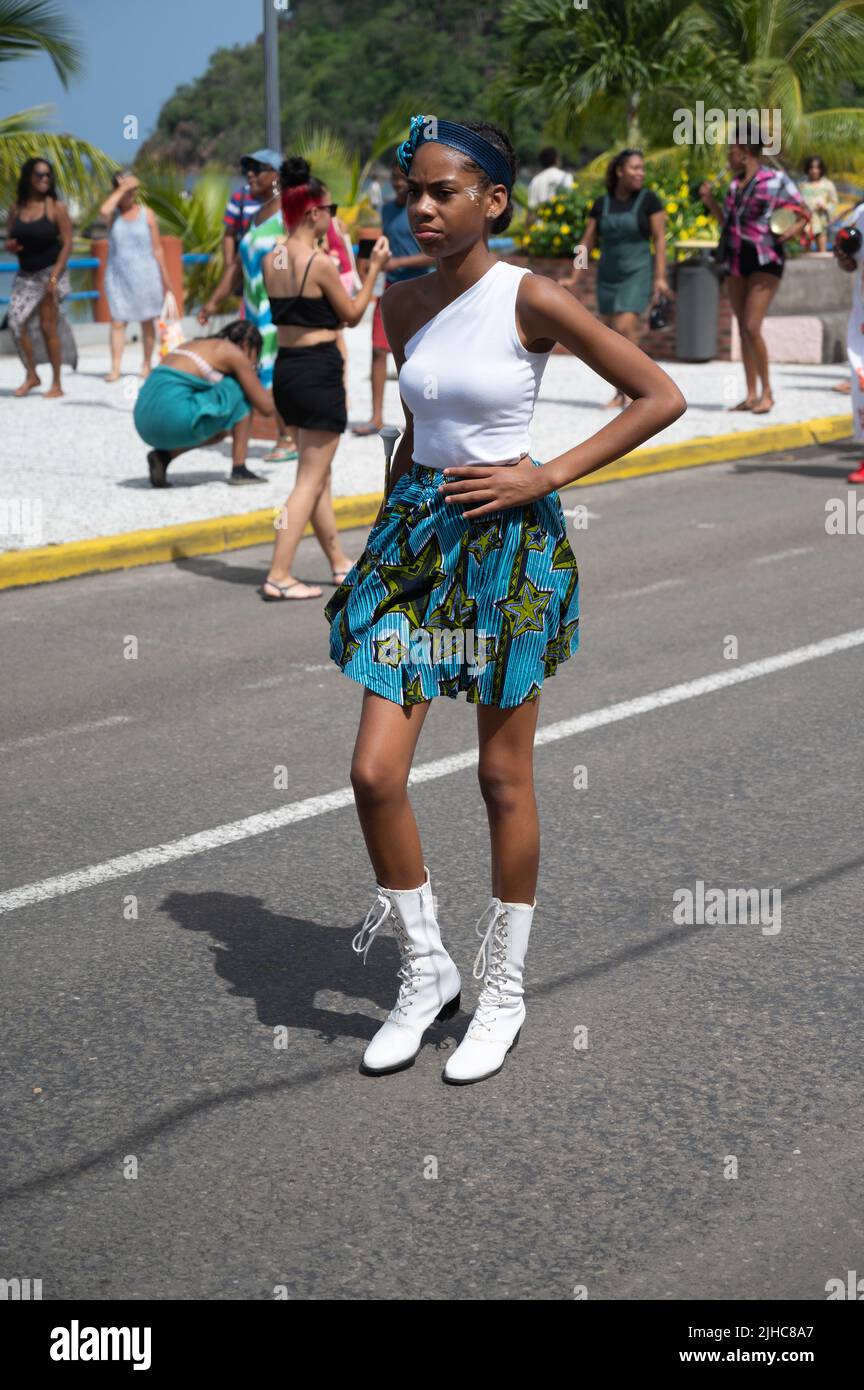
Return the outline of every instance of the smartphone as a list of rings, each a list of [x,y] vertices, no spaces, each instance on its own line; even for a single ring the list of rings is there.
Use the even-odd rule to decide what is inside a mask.
[[[358,249],[358,259],[369,259],[378,238],[361,238]]]

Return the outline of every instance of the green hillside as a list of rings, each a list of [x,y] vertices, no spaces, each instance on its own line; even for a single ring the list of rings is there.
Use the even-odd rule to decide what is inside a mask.
[[[292,133],[314,124],[326,126],[365,156],[382,115],[393,110],[407,118],[416,111],[463,119],[495,119],[494,77],[504,65],[507,44],[500,32],[501,4],[472,0],[425,0],[421,5],[402,0],[293,0],[291,20],[280,20],[280,78],[283,148],[290,150]],[[243,152],[264,144],[262,44],[258,41],[215,52],[201,77],[180,87],[161,109],[157,128],[142,152],[145,158],[168,158],[189,169],[208,161],[230,164]],[[542,138],[543,112],[535,118],[522,116],[508,126],[522,157],[533,161]]]

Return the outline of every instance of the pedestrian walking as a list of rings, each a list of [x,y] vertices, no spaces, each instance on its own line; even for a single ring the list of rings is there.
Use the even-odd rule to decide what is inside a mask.
[[[686,403],[667,375],[634,345],[608,329],[551,280],[494,258],[487,242],[510,225],[516,160],[509,137],[496,125],[415,117],[397,155],[408,182],[408,219],[417,242],[438,264],[434,274],[392,285],[381,306],[397,364],[406,425],[391,466],[390,485],[362,555],[325,607],[332,659],[365,690],[350,774],[358,813],[376,880],[376,899],[352,945],[364,958],[385,921],[393,923],[402,961],[397,1003],[364,1052],[363,1071],[380,1074],[411,1066],[431,1022],[453,1016],[460,1004],[461,974],[442,941],[407,783],[417,741],[433,698],[464,693],[477,707],[480,784],[491,831],[492,893],[476,930],[482,940],[473,971],[484,982],[470,1027],[445,1066],[444,1079],[456,1084],[480,1081],[500,1070],[525,1021],[523,970],[536,903],[539,836],[531,760],[543,682],[579,648],[579,576],[557,489],[600,468],[662,430],[683,412]],[[529,430],[543,371],[556,341],[587,362],[635,403],[600,432],[544,464],[529,453]]]
[[[241,162],[252,196],[258,204],[257,210],[244,217],[246,228],[239,238],[237,256],[226,267],[220,282],[198,314],[199,323],[206,324],[224,299],[242,285],[244,317],[260,331],[263,344],[259,360],[258,375],[263,387],[271,391],[277,347],[277,338],[262,273],[263,260],[284,234],[280,198],[279,169],[283,156],[275,150],[262,149],[242,157]],[[276,412],[278,435],[275,446],[263,459],[269,462],[285,462],[298,458],[295,438]]]
[[[387,237],[391,250],[391,257],[385,267],[385,292],[390,285],[426,275],[434,268],[434,262],[423,253],[412,234],[407,215],[407,181],[398,161],[394,161],[391,173],[391,182],[394,198],[382,205],[381,218],[383,234]],[[372,352],[371,373],[372,421],[352,428],[352,433],[362,436],[376,434],[383,426],[383,405],[387,374],[387,361],[390,349],[381,314],[381,298],[375,301],[372,329]]]
[[[810,212],[809,239],[815,239],[818,251],[824,253],[828,250],[828,227],[836,214],[839,201],[835,185],[828,177],[824,161],[820,155],[815,154],[808,156],[804,163],[805,180],[800,183],[800,193]]]
[[[152,447],[147,457],[152,487],[161,488],[172,486],[165,477],[169,464],[182,453],[218,443],[230,433],[232,437],[232,469],[227,481],[233,485],[267,481],[247,469],[246,455],[251,432],[253,408],[266,416],[273,414],[272,395],[261,386],[256,372],[262,344],[260,331],[246,320],[236,320],[211,337],[194,339],[175,348],[150,373],[138,393],[133,417],[138,434]]]
[[[864,202],[857,205],[837,234],[833,250],[839,264],[844,271],[854,274],[853,297],[847,328],[847,351],[850,370],[851,399],[854,439],[860,443],[864,442]],[[855,484],[864,484],[864,460],[848,476],[848,482]]]
[[[279,338],[273,382],[274,400],[281,417],[298,431],[299,457],[295,486],[284,507],[277,529],[271,566],[260,590],[263,600],[277,602],[320,598],[321,588],[304,584],[293,576],[292,567],[298,543],[309,521],[329,562],[334,583],[342,583],[352,563],[342,547],[332,502],[331,465],[340,437],[347,424],[343,360],[336,341],[341,324],[358,325],[370,301],[375,279],[390,250],[385,236],[376,242],[362,288],[352,300],[346,292],[336,265],[325,251],[316,249],[337,209],[326,186],[313,176],[307,160],[294,156],[281,167],[282,211],[289,236],[263,259],[262,272]]]
[[[43,394],[45,398],[64,396],[61,384],[61,363],[77,368],[77,346],[61,304],[71,290],[67,266],[73,243],[73,230],[67,207],[57,196],[53,168],[48,160],[37,157],[26,160],[21,168],[15,201],[10,205],[5,248],[17,256],[19,268],[12,285],[7,322],[26,372],[25,382],[13,392],[16,397],[23,397],[42,383],[36,365],[50,362],[53,383]]]
[[[640,332],[640,318],[663,297],[672,298],[672,292],[667,280],[667,257],[664,208],[657,194],[645,186],[646,172],[641,150],[627,148],[623,150],[610,161],[606,171],[606,193],[594,202],[587,219],[582,245],[586,257],[599,242],[601,251],[597,272],[597,310],[605,323],[635,346]],[[575,288],[585,271],[585,266],[576,268],[561,284],[566,288]],[[609,408],[621,408],[629,402],[619,391],[608,404]],[[652,238],[654,243],[653,260],[650,247]]]
[[[139,321],[142,337],[142,365],[139,375],[146,378],[150,370],[155,341],[157,319],[170,286],[158,225],[153,211],[139,202],[140,182],[132,173],[115,173],[112,179],[113,190],[100,208],[100,214],[109,223],[109,243],[105,279],[105,292],[111,317],[110,339],[111,368],[104,380],[115,381],[120,378],[127,322]]]
[[[762,163],[763,145],[758,137],[729,144],[728,163],[733,176],[722,209],[709,182],[704,182],[699,191],[704,205],[722,225],[719,260],[727,269],[726,288],[739,329],[747,389],[745,399],[729,409],[760,414],[769,413],[775,403],[770,383],[768,349],[761,331],[764,318],[779,286],[785,263],[784,242],[799,237],[810,215],[793,181],[782,171]],[[783,218],[783,230],[775,232],[770,224],[783,209],[789,209],[792,215]]]

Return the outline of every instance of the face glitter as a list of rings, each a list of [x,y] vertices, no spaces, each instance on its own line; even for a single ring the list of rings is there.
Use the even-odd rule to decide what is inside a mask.
[[[479,197],[479,190],[475,184],[467,187],[462,191],[475,203]]]

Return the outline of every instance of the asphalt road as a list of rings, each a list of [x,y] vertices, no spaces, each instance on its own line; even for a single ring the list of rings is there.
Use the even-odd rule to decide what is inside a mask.
[[[463,975],[463,1013],[432,1032],[414,1068],[386,1079],[359,1075],[361,1052],[395,998],[396,943],[380,938],[363,967],[349,945],[373,900],[372,877],[353,807],[345,796],[307,806],[280,828],[214,834],[209,848],[160,863],[153,853],[76,892],[65,879],[1,916],[4,1041],[0,1276],[42,1278],[44,1299],[270,1299],[282,1284],[292,1299],[536,1299],[667,1300],[825,1299],[825,1281],[862,1267],[861,936],[864,869],[861,744],[864,535],[826,535],[825,500],[845,496],[853,451],[831,446],[565,492],[564,507],[589,506],[588,528],[570,532],[582,571],[582,648],[543,689],[535,767],[543,835],[540,887],[526,975],[528,1014],[519,1047],[496,1079],[470,1088],[445,1087],[439,1075],[473,1008],[474,924],[487,903],[488,831],[473,767],[442,772],[440,759],[472,749],[476,720],[465,700],[435,702],[416,759],[438,773],[412,788],[445,936]],[[255,593],[268,553],[258,549],[5,593],[1,601],[3,790],[1,894],[345,789],[362,691],[329,662],[323,602],[264,606]],[[854,632],[854,644],[740,681],[569,733],[562,721]],[[675,923],[673,895],[702,881],[709,887],[781,890],[782,925]],[[303,541],[297,574],[324,582],[327,565],[313,541]],[[360,554],[365,533],[347,535],[349,554]],[[287,788],[273,787],[277,766],[288,767]]]

